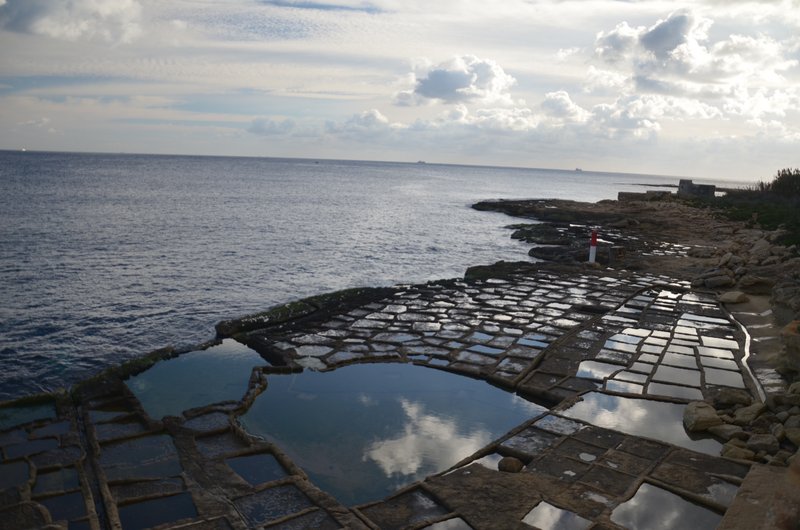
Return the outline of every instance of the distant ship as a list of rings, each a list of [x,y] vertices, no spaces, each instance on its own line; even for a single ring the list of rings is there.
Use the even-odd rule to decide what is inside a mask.
[[[582,169],[578,167],[579,168],[575,168],[576,173],[577,172],[581,172],[583,171]]]
[[[425,164],[427,163],[423,160],[419,160],[418,162],[417,160],[417,164]]]

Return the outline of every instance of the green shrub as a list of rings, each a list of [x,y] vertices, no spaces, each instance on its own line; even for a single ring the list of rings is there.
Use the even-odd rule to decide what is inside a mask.
[[[791,169],[787,168],[778,171],[772,182],[758,182],[758,191],[777,194],[786,197],[800,197],[800,169]]]
[[[752,226],[757,225],[765,229],[774,230],[780,227],[788,232],[779,242],[788,246],[794,244],[800,245],[800,169],[781,169],[770,182],[759,182],[756,186],[730,191],[723,197],[716,198],[712,201],[701,201],[703,205],[713,207],[726,217],[733,220],[745,222]]]

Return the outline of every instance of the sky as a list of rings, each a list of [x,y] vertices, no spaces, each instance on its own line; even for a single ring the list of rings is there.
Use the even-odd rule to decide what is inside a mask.
[[[800,166],[800,0],[751,1],[729,0],[664,1],[608,0],[131,0],[0,0],[0,149],[360,159],[617,171],[745,181],[768,180],[781,168]]]

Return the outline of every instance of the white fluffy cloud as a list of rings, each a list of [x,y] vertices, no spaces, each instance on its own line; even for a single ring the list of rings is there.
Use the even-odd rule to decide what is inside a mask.
[[[463,55],[426,69],[422,72],[412,74],[411,79],[415,85],[413,89],[401,92],[396,95],[396,103],[400,105],[409,105],[422,104],[430,100],[437,100],[447,103],[456,103],[473,102],[510,104],[512,101],[508,90],[517,82],[514,78],[505,72],[502,67],[493,60],[483,59],[470,55]]]
[[[433,3],[416,0],[263,1],[153,0],[0,0],[0,48],[14,53],[0,54],[0,147],[56,149],[165,150],[176,148],[175,139],[186,131],[193,133],[181,146],[182,152],[415,160],[549,166],[631,169],[675,173],[676,145],[692,147],[695,158],[724,161],[740,175],[761,164],[748,145],[759,145],[772,164],[795,165],[800,133],[800,5],[797,0],[700,0],[696,2],[512,0],[495,5],[449,0]],[[673,156],[651,167],[656,144]],[[52,119],[49,125],[28,123],[40,115]],[[44,134],[55,123],[59,134]]]
[[[141,34],[142,5],[136,0],[4,0],[0,5],[0,24],[4,29],[71,41],[96,38],[110,42],[130,42]]]
[[[642,90],[680,92],[697,95],[719,93],[729,86],[755,86],[785,82],[784,73],[798,66],[797,53],[791,40],[781,41],[766,35],[749,35],[731,34],[727,38],[714,41],[708,36],[713,20],[696,15],[689,11],[678,11],[648,27],[643,26],[632,28],[625,21],[612,30],[598,34],[595,45],[595,56],[603,61],[607,68],[628,74]]]

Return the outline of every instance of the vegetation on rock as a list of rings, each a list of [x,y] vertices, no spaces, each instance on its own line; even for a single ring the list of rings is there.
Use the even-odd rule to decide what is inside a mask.
[[[715,199],[713,203],[714,207],[719,209],[729,219],[746,222],[754,226],[759,225],[763,228],[771,230],[782,228],[787,232],[777,241],[785,245],[800,244],[800,169],[781,169],[770,182],[760,182],[755,186],[745,189],[729,191],[726,196]]]

